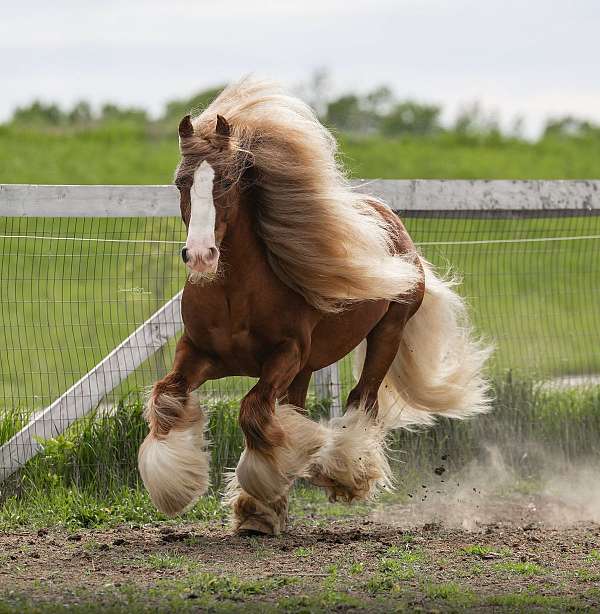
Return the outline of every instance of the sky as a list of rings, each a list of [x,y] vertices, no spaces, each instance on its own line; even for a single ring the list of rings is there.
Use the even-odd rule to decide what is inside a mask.
[[[144,107],[157,115],[166,101],[187,96],[203,88],[232,81],[248,73],[275,78],[294,88],[307,81],[316,69],[328,70],[331,95],[353,91],[362,93],[385,83],[390,86],[398,97],[443,105],[448,122],[462,106],[478,100],[488,112],[499,114],[505,127],[521,115],[528,136],[537,134],[548,117],[572,114],[600,122],[600,2],[596,0],[370,0],[359,2],[336,0],[95,0],[30,0],[26,3],[0,0],[2,9],[0,24],[0,122],[8,119],[14,107],[39,99],[68,106],[83,98],[97,105],[107,101]]]

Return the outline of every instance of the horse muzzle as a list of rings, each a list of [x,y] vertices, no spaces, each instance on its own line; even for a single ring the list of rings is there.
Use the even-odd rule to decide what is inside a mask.
[[[219,249],[215,246],[207,248],[190,248],[186,246],[181,251],[181,256],[183,261],[191,271],[202,273],[209,272],[215,272],[217,269],[219,257]]]

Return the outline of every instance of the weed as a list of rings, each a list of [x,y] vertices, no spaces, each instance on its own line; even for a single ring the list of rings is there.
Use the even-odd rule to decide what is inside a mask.
[[[588,555],[588,559],[591,561],[600,561],[600,550],[598,549],[592,549]]]
[[[591,571],[588,569],[576,569],[573,573],[574,578],[580,582],[600,582],[600,573]]]
[[[583,609],[583,604],[577,599],[566,597],[533,594],[529,593],[508,593],[510,594],[496,595],[486,598],[486,605],[491,606],[498,606],[507,608],[511,608],[511,611],[521,611],[526,612],[531,611],[531,608],[538,607],[548,609],[552,608],[556,611],[560,612]]]
[[[421,550],[413,549],[403,549],[396,546],[389,546],[386,551],[387,556],[392,557],[397,560],[401,563],[407,565],[411,565],[415,563],[419,562],[423,560],[423,553]]]
[[[366,583],[366,589],[371,593],[378,593],[397,592],[401,590],[401,582],[415,578],[416,572],[413,563],[421,558],[414,559],[413,556],[405,557],[403,553],[401,558],[390,558],[384,557],[380,559],[377,573],[372,576]]]

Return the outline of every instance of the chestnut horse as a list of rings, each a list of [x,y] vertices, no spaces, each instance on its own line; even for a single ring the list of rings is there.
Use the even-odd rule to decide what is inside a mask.
[[[272,84],[248,79],[228,87],[198,118],[184,117],[179,126],[181,158],[175,177],[187,239],[181,255],[189,273],[181,301],[185,330],[177,345],[172,371],[153,386],[146,412],[150,431],[139,452],[139,470],[156,507],[171,516],[189,508],[208,487],[205,416],[191,392],[208,380],[237,375],[257,377],[258,382],[241,401],[239,422],[247,444],[228,491],[237,530],[277,534],[286,527],[288,490],[300,475],[327,489],[331,498],[364,499],[392,483],[383,445],[387,431],[412,424],[431,424],[436,415],[461,418],[488,409],[487,384],[480,372],[490,351],[473,338],[463,303],[449,282],[442,281],[419,255],[400,220],[384,203],[351,190],[336,161],[336,143],[307,106]],[[346,415],[327,424],[314,423],[303,414],[311,373],[340,359],[361,344],[356,354],[363,370],[348,398]]]

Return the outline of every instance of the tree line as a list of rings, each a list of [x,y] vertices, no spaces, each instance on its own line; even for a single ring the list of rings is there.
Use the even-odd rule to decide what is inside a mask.
[[[425,138],[444,134],[467,139],[522,139],[522,121],[517,119],[509,129],[502,129],[498,117],[487,113],[476,103],[461,109],[449,126],[441,122],[442,106],[409,99],[398,100],[389,86],[381,86],[364,94],[350,93],[335,97],[327,97],[317,80],[311,87],[299,92],[313,107],[323,122],[336,131],[358,136],[377,135],[392,138],[412,137]],[[191,97],[168,102],[159,118],[151,118],[144,108],[106,103],[96,110],[86,101],[79,101],[67,110],[54,103],[47,103],[37,100],[28,105],[16,108],[8,124],[13,126],[44,130],[78,130],[111,125],[128,125],[150,130],[152,134],[160,136],[172,134],[174,127],[181,117],[192,110],[197,111],[207,106],[222,89],[220,86],[200,91]],[[584,119],[568,115],[547,120],[540,138],[600,139],[600,125]]]

